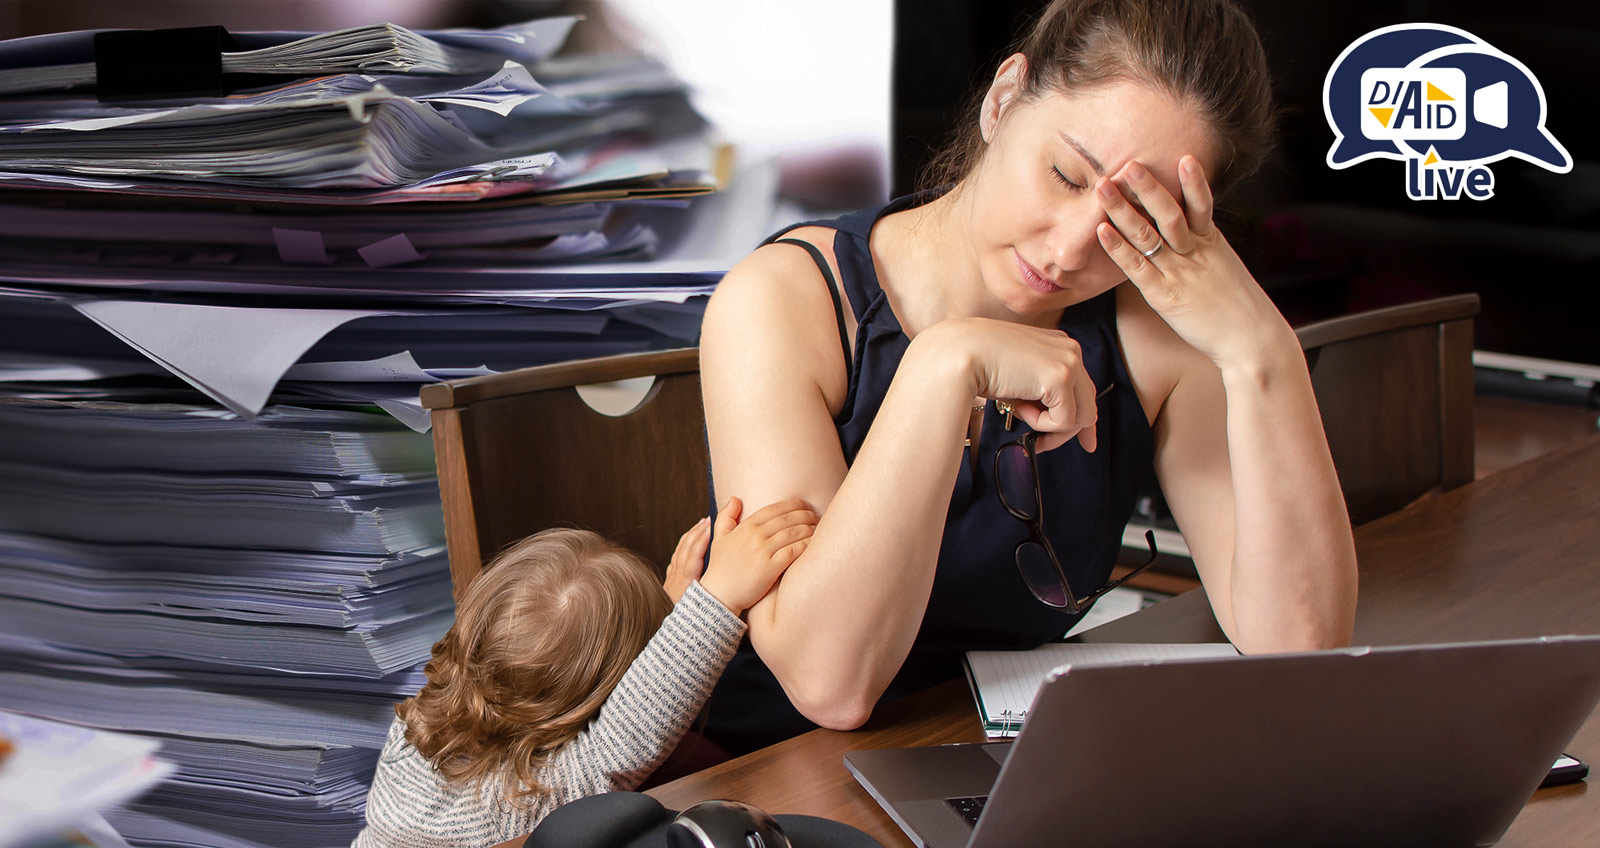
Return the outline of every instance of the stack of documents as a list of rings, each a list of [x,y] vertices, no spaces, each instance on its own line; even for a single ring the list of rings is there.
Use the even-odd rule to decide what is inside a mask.
[[[525,51],[524,44],[542,48],[565,23],[534,22],[520,27],[509,27],[494,33],[458,33],[434,39],[392,24],[377,24],[300,37],[287,33],[254,33],[236,38],[261,45],[224,53],[219,57],[222,74],[320,75],[339,71],[441,74],[465,74],[498,68],[506,51],[535,62],[543,54]],[[93,32],[68,32],[14,40],[0,56],[0,63],[22,66],[0,71],[0,94],[8,94],[94,88],[97,82]],[[29,64],[42,59],[49,64]]]
[[[559,55],[577,19],[559,16],[491,30],[412,31],[387,23],[328,33],[237,33],[220,59],[225,95],[101,98],[96,32],[65,33],[0,42],[0,383],[62,383],[175,376],[246,419],[261,413],[274,389],[326,400],[375,404],[415,430],[429,428],[416,394],[421,384],[558,361],[694,344],[704,300],[726,269],[760,240],[772,217],[775,179],[759,164],[736,172],[680,82],[655,61],[629,54]]]
[[[773,226],[774,175],[762,164],[733,169],[679,83],[658,64],[632,56],[558,56],[575,19],[555,18],[493,30],[410,31],[386,24],[331,33],[240,33],[221,58],[222,93],[104,100],[94,33],[67,33],[0,43],[0,704],[21,713],[158,739],[177,770],[157,788],[105,818],[135,846],[347,846],[362,824],[366,791],[396,703],[422,685],[421,665],[454,616],[427,413],[417,404],[420,385],[558,361],[695,344],[704,301],[724,272]]]
[[[136,804],[106,817],[134,845],[346,845],[361,825],[365,793],[395,702],[421,686],[419,666],[452,620],[450,590],[430,442],[376,410],[270,406],[252,422],[208,405],[11,397],[0,399],[0,671],[0,702],[21,713],[161,738],[178,772]]]
[[[573,108],[550,95],[526,71],[558,50],[575,20],[560,17],[489,32],[417,34],[389,23],[296,39],[289,33],[255,34],[273,44],[254,50],[220,53],[222,74],[285,74],[290,82],[246,93],[173,102],[158,90],[136,105],[109,106],[93,94],[58,93],[10,98],[0,115],[0,158],[7,171],[309,187],[380,187],[416,182],[445,170],[531,152],[532,140],[505,146],[489,136],[509,137],[504,121],[536,99],[532,113],[567,113]],[[93,33],[81,32],[0,42],[0,69],[0,93],[100,87],[95,62],[69,62],[99,49]],[[455,109],[485,110],[504,122],[483,122],[480,131],[453,113]]]

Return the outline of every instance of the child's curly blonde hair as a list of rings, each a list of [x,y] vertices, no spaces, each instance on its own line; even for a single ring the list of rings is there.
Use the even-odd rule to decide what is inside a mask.
[[[458,603],[455,624],[436,645],[425,669],[428,682],[418,694],[396,706],[409,742],[451,782],[504,779],[508,797],[518,798],[544,791],[533,776],[554,751],[577,736],[598,711],[672,607],[653,569],[636,555],[588,531],[560,528],[539,532],[503,550],[469,586]]]

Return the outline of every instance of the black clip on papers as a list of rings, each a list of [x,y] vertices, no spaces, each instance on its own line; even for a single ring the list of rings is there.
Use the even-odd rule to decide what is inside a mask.
[[[225,95],[221,53],[238,49],[222,25],[150,30],[128,30],[99,32],[94,35],[97,98],[103,102]]]

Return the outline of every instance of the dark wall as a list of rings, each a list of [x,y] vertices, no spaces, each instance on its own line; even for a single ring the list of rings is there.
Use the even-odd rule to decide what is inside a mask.
[[[1600,286],[1600,124],[1593,62],[1600,53],[1600,4],[1538,5],[1460,0],[1445,2],[1286,2],[1243,0],[1263,37],[1282,114],[1278,149],[1259,173],[1235,189],[1220,217],[1232,242],[1293,322],[1443,294],[1475,290],[1483,299],[1477,348],[1600,365],[1596,286]],[[1324,161],[1333,137],[1322,111],[1322,81],[1336,57],[1356,38],[1379,27],[1413,21],[1447,24],[1467,30],[1526,64],[1543,86],[1548,106],[1547,127],[1574,157],[1573,171],[1558,175],[1513,158],[1494,164],[1495,196],[1485,201],[1411,201],[1404,192],[1404,163],[1374,160],[1335,172]],[[892,150],[895,194],[904,193],[957,118],[975,84],[986,83],[1019,29],[1043,5],[1033,0],[898,0]]]

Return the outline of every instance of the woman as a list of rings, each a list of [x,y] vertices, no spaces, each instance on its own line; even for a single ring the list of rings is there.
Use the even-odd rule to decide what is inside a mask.
[[[1059,569],[1073,598],[1091,597],[1107,580],[1140,473],[1152,463],[1225,634],[1245,653],[1332,647],[1349,642],[1355,606],[1357,572],[1349,524],[1297,339],[1212,222],[1212,192],[1254,170],[1270,141],[1271,105],[1264,55],[1252,26],[1229,0],[1055,0],[994,76],[969,127],[975,137],[945,158],[951,186],[816,226],[796,227],[730,271],[708,307],[701,342],[702,381],[716,492],[760,503],[798,495],[823,515],[808,550],[749,616],[750,651],[736,657],[712,701],[709,733],[732,750],[746,750],[817,725],[845,730],[862,725],[877,702],[955,675],[961,650],[1026,647],[1060,636],[1075,620],[1040,583]],[[1037,433],[1038,528],[1057,557],[1018,555],[1018,546],[1036,538],[1029,504],[1001,503],[991,475],[996,450],[1030,431]],[[963,452],[974,402],[998,401],[986,405],[973,464]],[[1010,501],[1031,500],[1026,478]],[[1000,474],[1028,474],[1027,459]]]

